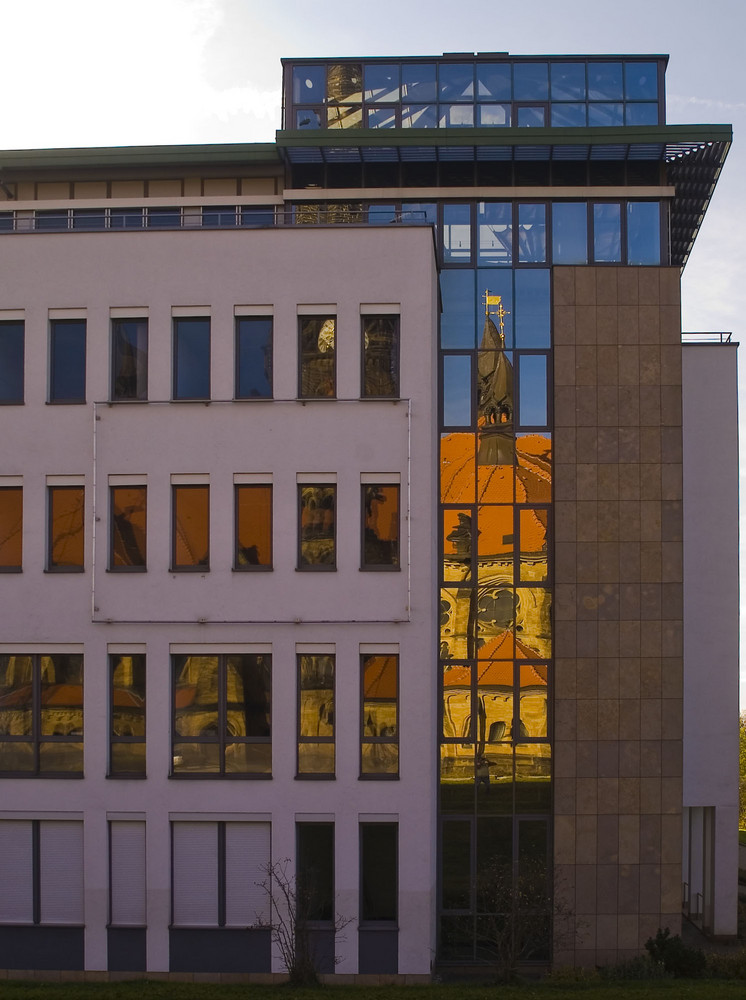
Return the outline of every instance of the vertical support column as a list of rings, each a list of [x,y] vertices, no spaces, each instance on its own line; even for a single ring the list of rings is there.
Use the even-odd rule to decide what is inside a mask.
[[[554,268],[555,405],[556,657],[555,722],[555,895],[566,918],[556,921],[554,963],[603,964],[638,954],[658,927],[680,928],[682,760],[682,462],[679,274],[675,268]]]

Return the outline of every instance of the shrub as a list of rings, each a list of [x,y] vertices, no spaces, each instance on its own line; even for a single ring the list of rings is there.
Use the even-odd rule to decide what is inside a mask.
[[[707,961],[703,952],[699,949],[692,948],[684,944],[679,934],[671,937],[669,928],[659,929],[655,938],[649,938],[645,946],[653,962],[660,963],[664,966],[665,971],[676,978],[699,978],[703,976],[707,967]]]
[[[545,982],[550,984],[559,986],[572,985],[580,986],[584,985],[591,986],[598,985],[602,978],[597,969],[578,966],[559,966],[549,972],[545,978]]]
[[[707,973],[714,978],[725,979],[746,979],[746,948],[730,954],[723,954],[712,953],[707,956]]]
[[[610,981],[651,980],[669,978],[670,974],[662,962],[653,960],[649,955],[640,955],[613,965],[600,968],[600,978],[604,981]]]

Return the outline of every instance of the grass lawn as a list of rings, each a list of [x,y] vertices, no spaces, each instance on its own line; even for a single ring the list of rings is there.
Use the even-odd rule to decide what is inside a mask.
[[[315,989],[294,989],[284,986],[223,985],[141,981],[136,982],[71,984],[3,981],[0,986],[2,1000],[112,1000],[252,1000],[319,1000],[324,995],[330,1000],[499,1000],[628,1000],[727,1000],[744,997],[744,981],[703,980],[661,980],[645,982],[630,981],[598,985],[556,986],[549,984],[527,984],[516,986],[459,984],[401,987],[368,987],[328,986]]]

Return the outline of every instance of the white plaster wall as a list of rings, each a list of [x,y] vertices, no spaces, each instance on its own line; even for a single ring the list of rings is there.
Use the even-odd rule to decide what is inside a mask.
[[[24,309],[26,326],[26,404],[3,409],[0,474],[24,476],[24,573],[4,577],[0,651],[21,643],[82,643],[85,653],[85,779],[10,779],[0,782],[0,817],[77,813],[85,819],[86,967],[105,969],[108,880],[107,818],[144,818],[147,824],[148,964],[151,970],[167,970],[170,905],[169,818],[192,814],[218,819],[272,819],[274,858],[294,857],[296,817],[332,818],[336,824],[336,883],[339,913],[357,918],[359,820],[380,817],[399,820],[400,973],[428,973],[434,948],[436,632],[434,622],[436,509],[435,334],[437,327],[437,279],[430,228],[342,228],[233,232],[0,235],[0,310]],[[215,648],[225,643],[271,643],[273,656],[273,777],[271,781],[170,780],[170,646],[172,642]],[[171,394],[171,308],[177,306],[209,307],[212,319],[212,398],[228,401],[233,395],[234,306],[265,305],[274,313],[274,402],[105,404],[109,391],[109,308],[149,309],[149,399],[166,402]],[[335,781],[295,780],[296,645],[305,643],[336,644],[337,771]],[[385,642],[400,653],[400,781],[359,781],[359,646]],[[111,643],[145,643],[147,654],[147,780],[108,780],[107,646]],[[332,574],[296,572],[296,473],[301,472],[335,473],[338,485],[338,570]],[[233,473],[272,473],[274,484],[274,572],[232,573]],[[402,572],[360,572],[360,475],[399,473],[402,486]],[[84,474],[86,486],[86,571],[82,574],[44,574],[46,474]],[[107,475],[124,473],[148,476],[148,573],[107,574]],[[169,573],[171,473],[209,473],[211,490],[211,572]],[[360,401],[360,303],[397,304],[401,315],[401,401]],[[87,310],[87,405],[46,405],[48,310],[61,307]],[[337,401],[297,402],[297,306],[333,304],[337,317]],[[357,970],[357,931],[353,923],[338,946],[340,973]]]
[[[737,882],[739,607],[737,345],[690,344],[683,347],[684,658],[683,807],[715,807],[715,935],[736,934]]]

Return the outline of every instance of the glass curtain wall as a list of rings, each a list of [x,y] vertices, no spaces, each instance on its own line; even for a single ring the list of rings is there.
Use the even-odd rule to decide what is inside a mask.
[[[552,487],[550,271],[547,262],[545,205],[479,201],[470,205],[445,204],[440,211],[442,268],[440,494],[441,537],[440,648],[441,703],[439,808],[440,846],[439,954],[442,961],[492,961],[502,946],[501,936],[526,927],[522,959],[544,959],[549,951],[551,760],[549,715],[552,653],[550,540]]]

